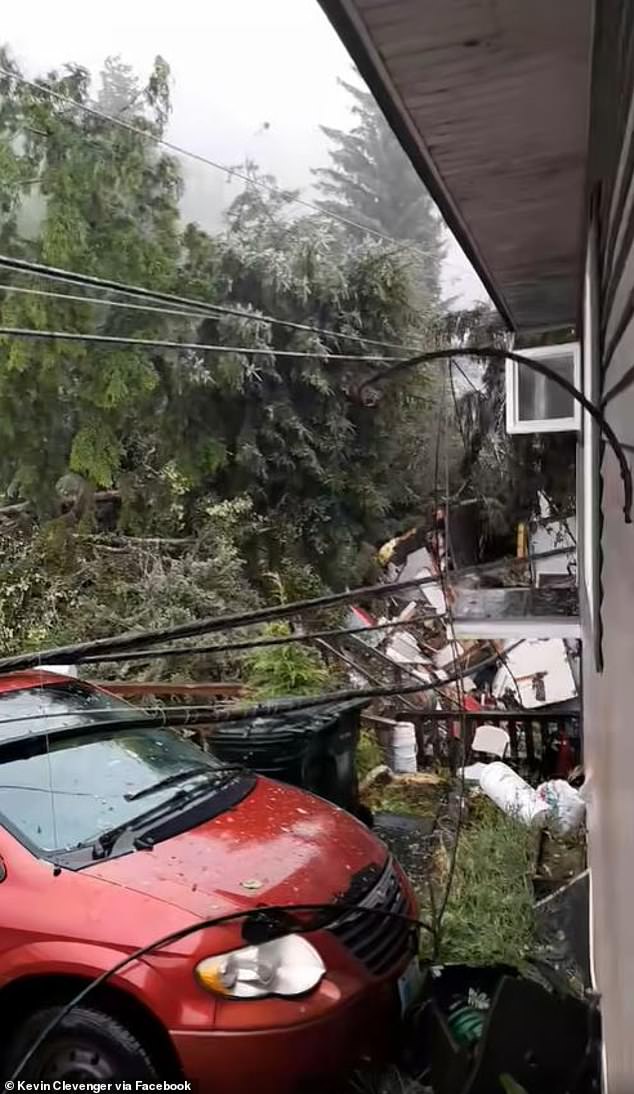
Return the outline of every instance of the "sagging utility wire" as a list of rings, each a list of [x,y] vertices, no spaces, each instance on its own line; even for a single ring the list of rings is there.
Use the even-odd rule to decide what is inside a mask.
[[[219,645],[188,646],[143,650],[92,657],[82,659],[83,664],[128,661],[147,661],[164,657],[174,657],[200,655],[213,655],[250,650],[254,648],[313,642],[319,640],[351,636],[359,636],[396,629],[402,627],[410,627],[422,621],[442,618],[436,613],[405,620],[398,620],[362,627],[334,628],[316,631],[298,632],[286,635],[250,639]]]
[[[258,944],[289,933],[309,933],[326,927],[346,913],[361,914],[377,918],[396,920],[431,932],[431,925],[416,916],[375,907],[368,907],[358,902],[337,901],[330,903],[315,903],[261,906],[210,918],[184,927],[161,937],[127,955],[88,983],[67,1002],[41,1030],[11,1075],[12,1082],[17,1081],[37,1050],[74,1008],[117,973],[149,954],[204,930],[244,920],[243,939],[246,945]],[[314,921],[306,923],[292,919],[293,914],[317,913]]]
[[[342,341],[351,341],[387,349],[399,350],[410,354],[417,351],[417,347],[371,338],[361,334],[348,333],[304,323],[281,319],[266,314],[165,293],[157,293],[149,289],[138,290],[135,286],[122,286],[116,290],[120,295],[141,294],[148,300],[161,300],[182,305],[177,310],[145,304],[114,300],[107,297],[82,296],[65,292],[56,292],[10,284],[0,284],[0,292],[24,294],[70,302],[160,314],[163,317],[171,317],[218,321],[226,316],[233,317],[256,324],[276,326]],[[68,281],[70,277],[62,277],[50,267],[50,273],[36,275],[54,281]],[[89,287],[96,289],[103,286],[90,283]],[[0,265],[4,265],[7,259],[1,258]],[[84,276],[75,274],[72,283],[76,283],[74,278]],[[90,282],[102,280],[93,277]],[[115,291],[108,287],[107,291]]]
[[[273,197],[287,196],[289,203],[304,207],[323,218],[328,218],[376,238],[397,248],[399,252],[410,251],[426,258],[437,258],[436,252],[425,251],[415,243],[396,239],[370,226],[361,224],[346,216],[324,208],[311,201],[284,190],[265,181],[248,175],[236,169],[219,163],[201,154],[187,149],[127,121],[120,117],[111,115],[100,109],[78,101],[46,85],[24,77],[21,73],[0,65],[0,75],[13,80],[53,99],[105,122],[115,125],[173,153],[204,164],[246,184],[262,190]]]
[[[400,362],[373,374],[361,383],[357,389],[357,395],[361,401],[365,401],[364,392],[374,384],[381,383],[399,373],[435,360],[450,360],[456,357],[470,357],[480,359],[494,358],[501,361],[512,360],[551,380],[573,397],[596,422],[602,435],[612,450],[618,462],[623,483],[624,497],[623,508],[625,523],[632,524],[632,501],[633,497],[632,476],[628,462],[620,442],[612,428],[606,420],[602,410],[596,406],[573,384],[547,365],[540,359],[535,359],[514,351],[493,346],[486,347],[431,350]]]
[[[30,328],[0,327],[0,337],[79,342],[100,345],[126,345],[147,348],[160,348],[180,351],[187,350],[204,352],[227,353],[255,356],[320,359],[326,361],[372,362],[383,361],[395,361],[394,357],[387,358],[376,355],[334,354],[317,350],[313,351],[297,350],[280,350],[273,347],[260,347],[238,346],[192,342],[181,342],[169,340],[62,331],[42,330]]]
[[[465,800],[467,787],[465,772],[467,757],[467,740],[466,699],[463,679],[455,684],[458,698],[461,753],[459,797],[455,827],[444,889],[439,905],[436,901],[431,879],[429,883],[433,928],[433,960],[437,960],[441,946],[443,922],[450,899],[455,875],[459,845],[463,829]],[[441,431],[444,420],[445,508],[444,532],[446,549],[448,556],[451,548],[451,513],[448,432],[446,424],[447,398],[447,378],[445,374],[443,412],[438,418],[434,478],[434,494],[436,511],[439,506],[439,464]],[[450,642],[454,664],[458,662],[459,644],[457,640],[453,610],[445,575],[441,570],[441,583],[446,606],[447,632]],[[450,359],[449,366],[449,379],[453,390],[452,363]]]
[[[480,662],[456,670],[440,681],[346,689],[318,695],[261,702],[247,707],[239,703],[232,703],[221,706],[188,706],[173,708],[167,707],[152,711],[149,716],[142,709],[138,715],[129,715],[130,706],[121,709],[129,716],[118,719],[111,718],[102,724],[110,731],[132,728],[144,730],[173,726],[207,725],[248,721],[258,718],[273,718],[296,712],[349,702],[395,697],[434,691],[478,673],[500,661],[524,640],[520,640],[502,653],[497,652]],[[36,747],[38,738],[43,739],[43,734],[0,739],[0,754],[4,755],[9,747],[20,753],[27,748]],[[52,730],[48,734],[51,740],[76,736],[78,732],[76,725]],[[59,713],[49,712],[29,716],[29,723],[59,719]],[[25,722],[23,716],[1,719],[0,726]],[[94,722],[96,728],[102,723]]]
[[[138,651],[161,642],[230,630],[289,618],[306,612],[364,600],[394,595],[408,589],[417,589],[438,583],[438,575],[361,587],[343,592],[258,609],[243,613],[234,613],[216,617],[210,617],[166,628],[126,633],[111,637],[0,658],[0,673],[53,664],[76,664],[90,657],[98,658],[103,653]],[[515,556],[493,562],[458,568],[451,572],[452,578],[473,574],[494,572],[503,567],[521,562]],[[561,547],[534,555],[532,561],[570,554],[569,548]]]

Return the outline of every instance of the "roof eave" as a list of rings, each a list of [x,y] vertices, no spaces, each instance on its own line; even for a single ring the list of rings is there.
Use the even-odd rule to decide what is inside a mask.
[[[378,53],[356,13],[347,0],[319,0],[320,4],[375,98],[403,149],[432,197],[466,257],[473,267],[507,327],[515,332],[517,328],[503,294],[497,286],[465,224],[463,219],[432,159],[420,134],[414,131],[400,98]]]

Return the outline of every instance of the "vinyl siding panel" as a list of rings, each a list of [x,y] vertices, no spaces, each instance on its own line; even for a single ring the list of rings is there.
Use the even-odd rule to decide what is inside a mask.
[[[608,1094],[630,1094],[634,1088],[634,850],[634,526],[624,524],[623,489],[618,465],[610,449],[604,447],[601,460],[600,519],[595,531],[599,549],[600,585],[600,631],[593,627],[584,589],[581,607],[584,626],[584,739],[586,771],[591,784],[591,800],[588,814],[590,863],[592,872],[594,964],[598,990],[602,997]],[[598,211],[598,292],[593,308],[600,332],[598,349],[601,397],[629,370],[634,358],[634,5],[624,0],[608,0],[597,5],[590,161],[590,183]],[[607,404],[606,417],[619,439],[634,446],[634,382]],[[593,642],[599,637],[604,670],[598,671],[593,654]]]

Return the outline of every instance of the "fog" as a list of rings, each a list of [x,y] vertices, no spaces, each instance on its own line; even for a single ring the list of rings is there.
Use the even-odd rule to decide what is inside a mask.
[[[347,93],[338,84],[338,77],[359,81],[347,54],[315,0],[212,0],[204,5],[188,0],[168,4],[165,0],[114,0],[97,6],[74,0],[56,0],[54,6],[42,0],[22,0],[21,5],[4,6],[2,37],[29,77],[67,62],[78,62],[97,75],[107,55],[119,55],[143,78],[148,76],[155,56],[160,53],[170,64],[173,81],[173,110],[167,137],[182,147],[224,165],[237,165],[249,158],[276,177],[280,186],[300,189],[303,197],[312,198],[310,169],[327,163],[327,143],[319,124],[345,129],[353,124]],[[181,214],[211,231],[221,224],[223,210],[240,187],[221,170],[186,158],[182,160],[186,188]],[[443,291],[462,307],[487,296],[456,243],[449,238],[443,273]]]

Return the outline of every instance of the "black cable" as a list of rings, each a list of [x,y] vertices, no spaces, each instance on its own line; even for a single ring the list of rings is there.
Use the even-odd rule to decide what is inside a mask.
[[[458,362],[454,361],[451,363],[461,375],[467,384],[472,390],[474,394],[482,400],[485,398],[484,391],[480,388],[477,387]]]
[[[373,656],[381,661],[393,670],[395,670],[408,676],[412,679],[420,679],[412,669],[408,666],[394,661],[384,652],[374,647],[368,643],[364,643],[361,638],[356,639],[356,635],[351,635],[364,649],[365,655]],[[442,698],[457,704],[457,700],[452,699],[450,696],[445,696],[442,681],[437,681],[432,690],[436,691]],[[410,709],[412,709],[416,712],[420,712],[421,708],[417,707],[412,704]],[[357,670],[362,673],[362,669]],[[432,672],[436,670],[431,669]]]
[[[408,685],[382,686],[341,690],[320,695],[267,701],[246,707],[238,703],[228,704],[224,706],[186,706],[174,708],[167,707],[152,711],[148,717],[137,716],[126,719],[112,719],[90,724],[90,730],[136,728],[143,730],[169,726],[207,725],[251,721],[257,718],[271,718],[330,705],[433,691],[471,675],[499,661],[503,655],[497,652],[483,661],[460,670],[440,681]],[[49,732],[50,738],[71,737],[87,730],[85,726],[75,726]],[[35,739],[31,736],[0,740],[0,756],[9,746],[19,748],[22,742],[30,743]],[[33,715],[27,719],[31,722],[60,718],[59,711]],[[23,716],[0,720],[0,726],[26,721]],[[521,640],[508,649],[506,653],[520,644]]]
[[[56,100],[106,122],[113,124],[157,145],[161,146],[178,155],[189,158],[223,172],[229,177],[234,178],[276,197],[284,196],[291,204],[296,204],[308,209],[313,213],[336,221],[397,247],[399,252],[411,251],[425,258],[437,258],[437,252],[426,252],[412,241],[398,240],[367,225],[360,224],[352,219],[325,208],[299,196],[294,192],[285,191],[263,180],[217,162],[199,153],[193,152],[117,116],[112,116],[97,108],[71,98],[42,83],[28,79],[18,72],[0,65],[0,74],[16,81]],[[449,263],[446,265],[458,267],[457,263]]]
[[[415,352],[417,347],[374,339],[359,334],[347,333],[304,323],[281,319],[254,311],[249,311],[225,305],[213,304],[165,293],[155,293],[151,290],[140,290],[147,299],[166,298],[184,306],[177,310],[172,310],[161,307],[114,300],[104,297],[81,296],[64,292],[51,292],[41,289],[0,283],[0,292],[18,293],[79,303],[125,309],[183,318],[220,320],[224,315],[251,322],[277,326],[341,340],[358,342],[383,348],[400,350],[410,353]],[[135,286],[123,286],[117,290],[122,296],[137,290]],[[66,280],[55,273],[47,276],[52,280]]]
[[[284,619],[310,611],[347,603],[392,595],[407,589],[419,588],[438,583],[437,575],[374,585],[290,603],[262,608],[247,612],[207,618],[166,628],[148,631],[132,632],[112,637],[27,653],[18,654],[0,659],[0,673],[53,664],[74,664],[90,656],[125,651],[138,651],[140,647],[174,639],[191,637]],[[506,565],[517,564],[518,558],[510,557],[489,563],[477,564],[454,570],[453,577],[476,573],[494,572]],[[555,548],[534,557],[542,559],[570,553],[566,548]]]
[[[587,412],[597,424],[604,439],[610,446],[618,462],[623,483],[624,497],[623,511],[626,524],[632,523],[632,476],[629,465],[621,445],[614,431],[605,418],[601,409],[597,407],[573,384],[548,366],[540,359],[535,359],[513,351],[492,346],[475,348],[433,350],[397,363],[372,375],[361,383],[356,393],[360,398],[364,390],[375,383],[382,382],[399,372],[435,360],[446,360],[456,356],[466,356],[480,358],[495,358],[501,361],[511,360],[527,367],[551,380],[573,397]]]
[[[461,772],[458,811],[445,887],[439,907],[433,900],[433,922],[434,928],[433,961],[438,959],[442,938],[442,924],[450,898],[456,871],[458,851],[462,832],[466,782],[465,772],[467,737],[467,721],[465,715],[465,694],[461,677],[457,683],[461,750]],[[445,555],[449,560],[451,547],[450,524],[450,505],[448,443],[447,429],[445,423],[445,485],[444,528],[446,544]],[[445,573],[441,569],[442,587],[446,605],[447,626],[454,662],[458,662],[457,651],[458,647],[453,612]],[[439,470],[440,417],[439,417],[435,475],[436,507],[437,501]],[[446,382],[445,384],[444,417],[446,422]],[[451,363],[448,371],[452,379]]]
[[[634,366],[630,366],[616,383],[606,392],[601,401],[601,407],[605,408],[611,401],[634,383]]]
[[[324,649],[342,662],[350,669],[366,679],[370,683],[377,686],[382,686],[380,679],[375,676],[355,663],[353,659],[340,650],[323,640],[316,640],[315,645],[320,648]],[[415,704],[407,699],[403,699],[404,703],[408,709],[415,709]]]
[[[453,373],[454,362],[450,358],[449,365],[449,378],[455,417],[458,427],[465,455],[469,455],[469,448],[460,412]]]
[[[341,690],[325,695],[260,703],[248,708],[236,709],[231,708],[213,712],[208,721],[212,723],[243,721],[274,716],[279,713],[287,713],[315,708],[326,705],[358,700],[406,695],[436,690],[438,682],[417,684]],[[441,682],[443,686],[455,682],[498,662],[501,656],[497,652],[478,664],[457,671]]]
[[[185,656],[237,652],[262,647],[267,647],[297,643],[310,642],[315,640],[386,631],[401,627],[411,626],[421,621],[421,617],[411,619],[399,620],[363,627],[339,628],[277,636],[253,639],[218,645],[170,647],[82,658],[80,664],[148,660],[164,657]],[[437,618],[436,613],[422,617],[424,621]]]
[[[192,342],[181,342],[169,340],[98,334],[5,327],[0,327],[0,337],[67,341],[101,345],[126,345],[144,348],[156,348],[221,353],[231,353],[258,356],[294,358],[319,358],[325,360],[365,362],[384,360],[393,361],[396,358],[387,358],[374,355],[356,355],[334,354],[328,352],[297,350],[280,350],[273,347],[260,347],[238,346]]]
[[[16,1081],[37,1050],[66,1016],[92,993],[114,975],[130,964],[155,951],[205,929],[222,926],[231,922],[265,916],[287,916],[291,912],[323,912],[330,913],[334,922],[342,912],[349,911],[389,919],[395,919],[431,931],[430,925],[417,917],[389,911],[385,909],[367,907],[358,903],[337,902],[328,904],[324,903],[284,905],[276,905],[241,910],[198,922],[167,934],[147,945],[138,948],[92,980],[73,997],[43,1028],[14,1070],[10,1080]],[[287,921],[285,933],[308,933],[314,930],[324,929],[325,923],[298,925],[290,929]]]

